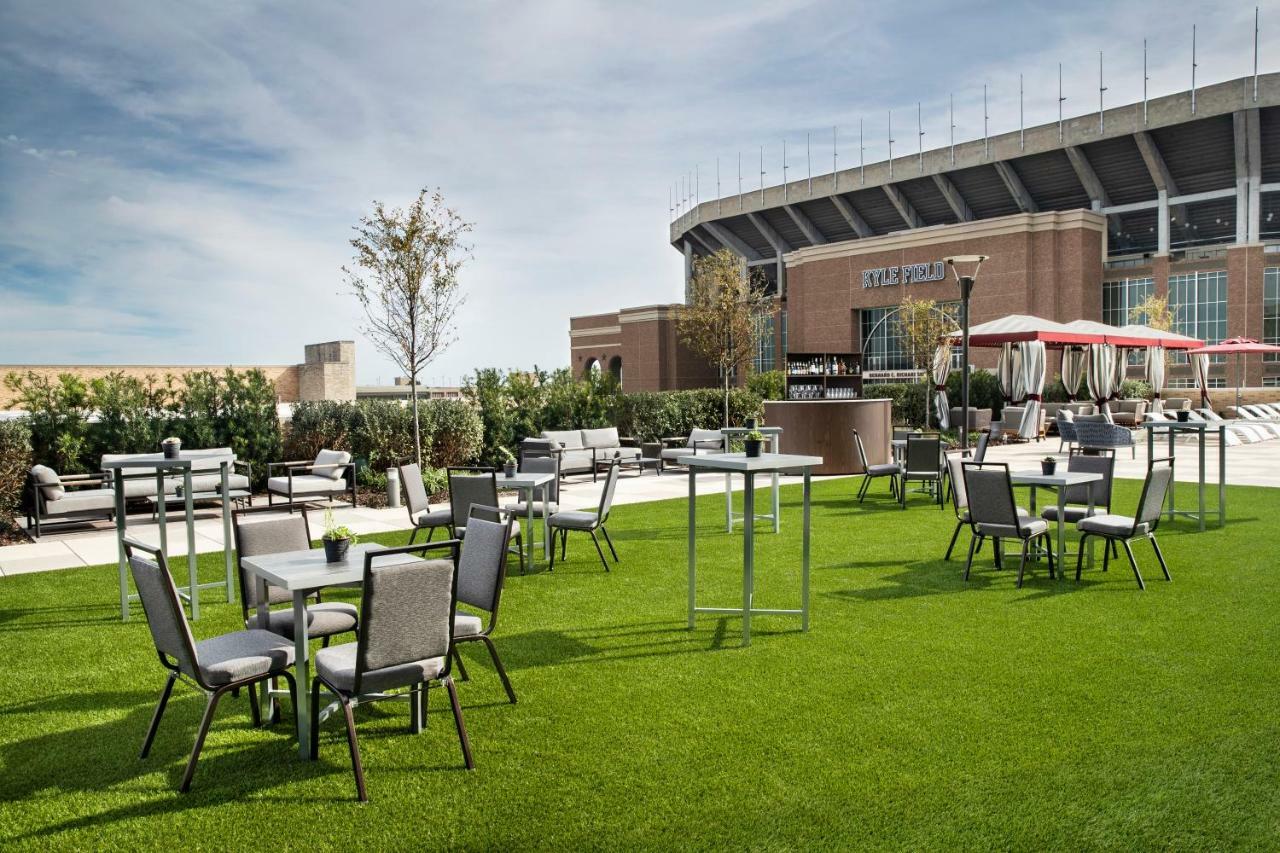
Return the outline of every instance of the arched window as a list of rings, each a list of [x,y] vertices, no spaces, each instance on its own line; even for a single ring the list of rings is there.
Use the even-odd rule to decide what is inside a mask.
[[[621,356],[614,355],[609,362],[609,371],[613,378],[620,384],[622,381],[622,372],[623,362]]]
[[[598,374],[602,369],[599,359],[589,358],[585,366],[583,372],[583,378],[589,378],[594,374]]]

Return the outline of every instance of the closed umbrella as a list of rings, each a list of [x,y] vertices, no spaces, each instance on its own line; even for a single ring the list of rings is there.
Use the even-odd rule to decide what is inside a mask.
[[[1236,337],[1214,344],[1190,350],[1188,354],[1203,355],[1201,356],[1234,354],[1236,356],[1237,382],[1236,406],[1239,407],[1241,400],[1241,391],[1244,383],[1243,372],[1243,355],[1261,353],[1280,353],[1280,346],[1261,343],[1254,339],[1240,337]],[[1206,392],[1202,391],[1202,396],[1207,396]],[[1207,363],[1205,370],[1207,381]],[[1206,388],[1207,383],[1201,387]]]
[[[1153,391],[1152,411],[1158,413],[1163,411],[1162,392],[1165,379],[1165,349],[1161,346],[1152,346],[1147,349],[1146,372],[1146,378]]]
[[[1086,358],[1086,348],[1074,346],[1065,346],[1062,351],[1061,374],[1063,383],[1067,393],[1068,401],[1075,402],[1084,373]]]
[[[1101,412],[1110,418],[1110,400],[1114,393],[1116,347],[1109,344],[1092,344],[1089,348],[1086,365],[1086,383],[1091,396]]]
[[[932,364],[932,371],[935,387],[935,402],[938,414],[938,421],[941,429],[949,429],[949,404],[946,384],[949,372],[952,348],[950,340],[944,340],[935,351]],[[967,417],[967,413],[962,413],[962,417]]]
[[[1012,343],[1004,343],[1001,347],[1001,351],[997,365],[997,377],[1004,405],[1008,406],[1012,403],[1014,396],[1014,375],[1015,371],[1014,354],[1015,350]]]

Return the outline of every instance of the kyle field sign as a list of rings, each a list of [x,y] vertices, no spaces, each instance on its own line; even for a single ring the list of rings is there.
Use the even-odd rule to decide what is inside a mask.
[[[869,288],[945,280],[945,266],[943,262],[938,262],[913,264],[863,270],[862,275],[862,287]]]

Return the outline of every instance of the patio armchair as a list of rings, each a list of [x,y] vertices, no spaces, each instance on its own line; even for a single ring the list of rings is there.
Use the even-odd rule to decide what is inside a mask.
[[[97,519],[113,519],[115,514],[115,499],[113,490],[104,486],[108,479],[102,474],[82,474],[61,476],[49,466],[35,465],[28,471],[26,489],[26,510],[27,530],[33,532],[33,539],[39,539],[49,524],[70,525]]]
[[[963,462],[962,467],[971,523],[977,535],[971,540],[964,578],[968,581],[976,548],[980,537],[992,537],[998,567],[1001,559],[1000,540],[1006,538],[1019,540],[1021,544],[1021,557],[1016,585],[1021,589],[1031,543],[1042,539],[1047,557],[1050,578],[1054,578],[1054,560],[1048,522],[1020,512],[1014,500],[1012,484],[1007,463],[977,463]]]
[[[1143,399],[1126,399],[1117,401],[1113,404],[1112,419],[1115,424],[1133,428],[1144,421],[1144,415],[1148,409],[1148,402]]]
[[[1055,422],[1060,441],[1059,454],[1065,448],[1069,448],[1078,441],[1074,414],[1070,410],[1062,409],[1056,415]]]
[[[990,429],[992,422],[992,410],[988,408],[978,408],[970,406],[968,410],[968,431],[974,433]],[[950,428],[958,430],[962,421],[961,408],[957,406],[949,408],[949,416]]]
[[[269,554],[311,550],[312,540],[306,507],[302,506],[299,515],[280,516],[278,510],[268,507],[239,509],[233,512],[233,530],[240,589],[240,601],[244,623],[247,629],[263,628],[292,640],[295,632],[295,617],[292,607],[268,611],[267,624],[258,625],[259,588],[257,581],[243,569],[242,558]],[[359,635],[358,611],[353,605],[343,602],[323,602],[319,590],[307,597],[313,602],[306,607],[307,633],[311,639],[320,639],[326,647],[332,637],[350,632]],[[267,605],[292,604],[293,596],[289,591],[269,584]],[[256,521],[248,520],[269,512],[271,517]]]
[[[1090,450],[1113,450],[1127,446],[1131,451],[1131,455],[1136,459],[1136,446],[1132,430],[1121,425],[1081,418],[1074,421],[1079,448]]]
[[[359,801],[369,801],[355,727],[354,707],[409,692],[410,733],[418,734],[425,728],[428,688],[435,683],[447,689],[466,769],[475,768],[450,666],[453,654],[459,542],[454,539],[365,552],[360,616],[363,629],[357,641],[321,649],[314,657],[315,675],[312,684],[311,758],[319,758],[320,690],[324,687],[334,696],[343,713]],[[449,558],[419,559],[408,562],[386,562],[386,558],[414,554],[425,558],[431,551],[446,551]]]
[[[452,525],[452,509],[447,507],[436,510],[431,510],[420,467],[417,463],[409,463],[398,466],[401,485],[405,495],[405,502],[412,526],[409,544],[414,544],[418,533],[423,530],[428,530],[426,542],[431,542],[436,529],[442,528],[448,531]]]
[[[888,478],[890,491],[894,499],[898,500],[899,484],[899,478],[902,472],[901,466],[895,462],[869,465],[864,444],[857,429],[852,429],[853,440],[860,465],[864,475],[857,494],[859,503],[862,503],[873,479]]]
[[[481,616],[466,611],[456,611],[453,618],[454,658],[461,680],[468,681],[468,676],[457,651],[457,645],[468,642],[482,642],[487,649],[511,703],[516,704],[517,698],[491,637],[498,624],[498,614],[507,560],[506,542],[510,540],[511,519],[497,522],[491,519],[500,515],[495,507],[472,506],[468,525],[469,535],[458,562],[457,599],[459,603],[487,614],[487,625]]]
[[[267,487],[269,505],[273,505],[276,496],[284,498],[291,513],[295,501],[311,502],[321,500],[332,500],[334,496],[347,494],[352,507],[357,506],[355,472],[351,460],[351,454],[345,451],[320,450],[314,460],[306,460],[269,463]],[[272,472],[283,471],[283,475]]]
[[[661,468],[671,465],[678,465],[678,458],[723,452],[724,444],[723,433],[717,429],[706,429],[694,428],[687,437],[667,437],[660,440],[663,446],[659,455]]]
[[[597,512],[577,511],[564,511],[553,514],[548,520],[548,524],[552,538],[550,568],[554,569],[555,557],[555,535],[559,533],[561,545],[561,562],[565,560],[567,552],[567,536],[570,531],[587,532],[591,537],[606,572],[610,572],[610,567],[605,558],[596,534],[596,529],[602,533],[615,563],[619,562],[618,555],[605,526],[610,514],[619,473],[619,464],[617,460],[610,463]]]
[[[1131,517],[1108,514],[1095,515],[1081,520],[1076,525],[1081,534],[1075,579],[1080,580],[1085,541],[1090,536],[1100,537],[1109,543],[1119,542],[1123,545],[1140,589],[1145,591],[1145,584],[1130,545],[1133,539],[1144,538],[1150,541],[1166,580],[1171,582],[1171,576],[1155,536],[1160,520],[1166,496],[1174,474],[1172,456],[1150,460],[1135,515]],[[1110,552],[1105,550],[1103,571],[1107,569]]]
[[[147,758],[175,683],[185,679],[208,697],[192,751],[179,786],[179,792],[188,792],[213,715],[223,695],[247,688],[254,725],[261,724],[255,685],[280,676],[286,679],[296,709],[296,684],[290,670],[294,662],[294,644],[279,635],[266,630],[241,630],[197,642],[192,634],[163,552],[132,539],[124,538],[123,545],[160,662],[169,674],[143,742],[140,759]]]

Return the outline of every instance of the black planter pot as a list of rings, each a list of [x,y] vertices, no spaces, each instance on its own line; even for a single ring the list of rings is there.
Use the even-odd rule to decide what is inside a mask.
[[[165,459],[176,459],[180,458],[181,448],[181,443],[172,442],[170,443],[163,443],[162,446],[163,454]]]
[[[1176,413],[1176,417],[1179,422],[1188,422],[1189,418],[1190,412],[1185,410],[1178,410]]]
[[[347,555],[350,544],[350,539],[342,539],[336,540],[324,539],[323,542],[327,562],[332,563],[342,562],[346,560]]]
[[[515,462],[505,462],[503,467],[504,475],[508,478],[515,476],[517,466]]]
[[[1042,474],[1046,476],[1053,475],[1056,470],[1056,460],[1052,461],[1043,461],[1042,459],[1041,464]]]
[[[751,430],[755,430],[758,426],[758,418],[748,418],[746,421],[746,425],[747,429]]]
[[[745,454],[747,458],[758,458],[761,453],[761,449],[762,441],[758,440],[744,439],[744,446]]]

